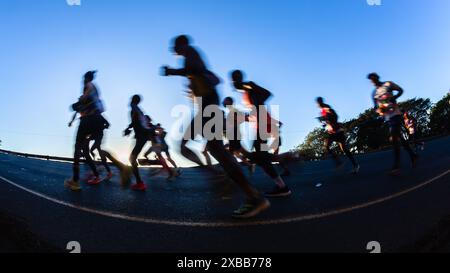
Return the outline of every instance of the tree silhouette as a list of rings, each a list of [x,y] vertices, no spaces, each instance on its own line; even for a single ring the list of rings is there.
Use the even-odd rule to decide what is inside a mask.
[[[304,142],[304,143],[297,147],[297,149],[301,152],[302,156],[305,160],[315,160],[324,158],[325,154],[324,147],[324,142],[326,135],[326,131],[322,128],[315,128],[313,131],[308,134]]]
[[[428,136],[432,134],[430,127],[430,112],[432,108],[432,104],[430,99],[416,98],[400,103],[401,109],[407,111],[410,115],[416,119],[417,123],[417,133],[416,137],[421,137]]]
[[[431,111],[430,118],[430,122],[429,126],[432,133],[435,135],[447,134],[450,133],[450,92],[445,97],[435,104]]]

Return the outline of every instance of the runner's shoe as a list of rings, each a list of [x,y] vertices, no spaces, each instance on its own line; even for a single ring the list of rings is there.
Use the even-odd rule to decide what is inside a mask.
[[[138,191],[146,191],[147,187],[145,184],[146,183],[140,182],[139,182],[135,184],[131,187],[133,189],[131,190]]]
[[[251,218],[266,210],[270,207],[270,203],[267,199],[263,198],[264,199],[260,199],[250,202],[248,202],[242,206],[242,207],[235,211],[234,211],[232,216],[233,218],[242,219],[246,219]]]
[[[265,195],[267,197],[275,198],[276,197],[286,197],[292,195],[292,191],[286,186],[283,188],[278,187],[280,186],[275,186],[273,190],[269,192],[266,192]]]
[[[65,187],[68,188],[73,191],[81,191],[81,187],[79,182],[76,182],[71,179],[69,179],[65,181],[64,184]]]
[[[99,178],[101,177],[96,176],[98,177],[95,177],[92,179],[86,182],[90,185],[98,185],[103,181]]]
[[[92,173],[91,173],[87,175],[86,176],[83,180],[84,181],[89,181],[93,179],[94,177],[95,179],[95,175]]]

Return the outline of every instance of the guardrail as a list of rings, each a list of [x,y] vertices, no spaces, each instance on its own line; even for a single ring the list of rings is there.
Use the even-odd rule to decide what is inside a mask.
[[[40,155],[24,153],[16,152],[5,150],[0,149],[0,153],[8,154],[22,157],[29,158],[39,159],[46,160],[62,161],[67,162],[74,162],[74,159],[72,158],[61,157],[49,156]],[[83,162],[84,162],[84,160],[80,160]]]
[[[57,161],[68,162],[73,163],[75,159],[71,158],[62,157],[48,156],[40,155],[24,153],[16,152],[5,150],[0,149],[0,153],[2,153],[21,157],[37,159]],[[160,161],[156,160],[152,160],[142,159],[144,160],[139,160],[139,164],[142,166],[161,166],[161,165]],[[86,162],[83,158],[79,161],[83,163]],[[100,161],[96,160],[93,161],[96,163],[100,163]]]

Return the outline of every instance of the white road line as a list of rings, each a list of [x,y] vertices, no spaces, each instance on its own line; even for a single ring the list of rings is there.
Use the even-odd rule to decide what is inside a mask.
[[[353,206],[321,213],[268,220],[244,221],[240,222],[236,221],[224,222],[196,222],[169,220],[164,220],[133,216],[85,207],[76,205],[65,201],[59,200],[24,187],[1,176],[0,179],[7,183],[31,194],[37,196],[54,203],[86,212],[107,217],[124,220],[151,224],[177,226],[188,227],[201,227],[205,228],[226,227],[258,226],[265,225],[269,225],[286,224],[310,220],[314,220],[351,212],[357,210],[370,207],[405,195],[424,187],[450,174],[450,170],[449,170],[420,184],[402,191],[376,200]]]

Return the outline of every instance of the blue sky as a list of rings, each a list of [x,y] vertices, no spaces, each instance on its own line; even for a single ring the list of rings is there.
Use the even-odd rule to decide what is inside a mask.
[[[97,69],[99,73],[97,81],[107,108],[106,115],[112,125],[104,143],[125,160],[133,140],[121,138],[121,131],[129,124],[128,103],[131,95],[138,93],[144,96],[143,109],[154,118],[170,129],[175,119],[169,115],[173,105],[188,103],[182,94],[184,81],[180,79],[159,77],[159,69],[162,64],[177,65],[181,61],[168,51],[170,39],[179,34],[186,33],[192,36],[196,45],[205,53],[211,69],[225,81],[219,88],[223,96],[232,95],[239,99],[239,94],[233,93],[228,78],[229,71],[235,68],[243,69],[250,79],[271,90],[275,95],[270,104],[280,105],[280,116],[285,125],[284,131],[285,149],[289,149],[301,143],[308,132],[318,125],[315,117],[319,114],[313,99],[320,95],[336,108],[342,119],[350,119],[371,105],[370,94],[372,87],[365,77],[368,72],[377,71],[386,79],[395,81],[406,89],[405,98],[424,96],[436,101],[450,89],[450,33],[449,0],[382,0],[382,6],[369,6],[365,0],[174,0],[82,0],[81,6],[68,6],[65,0],[10,0],[1,2],[0,13],[0,138],[5,149],[32,153],[71,156],[73,149],[74,128],[66,127],[71,115],[69,107],[81,93],[81,75],[89,69]]]

